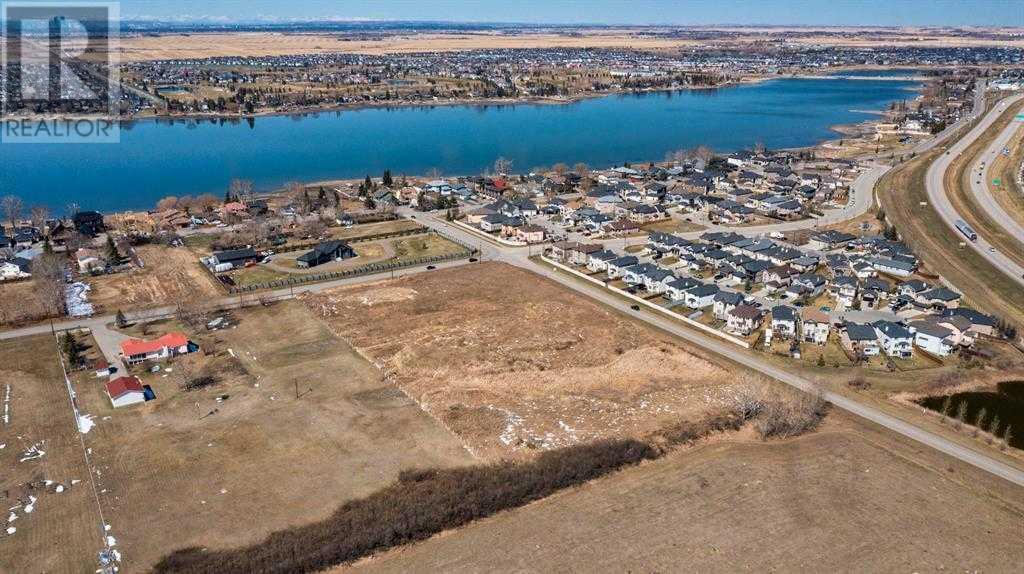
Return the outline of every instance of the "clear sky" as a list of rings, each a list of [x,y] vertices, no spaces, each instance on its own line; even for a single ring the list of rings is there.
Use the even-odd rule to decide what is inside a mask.
[[[245,21],[262,20],[428,20],[478,22],[636,24],[667,24],[690,25],[723,24],[908,26],[1024,26],[1024,0],[120,0],[121,14],[124,19],[209,20]]]

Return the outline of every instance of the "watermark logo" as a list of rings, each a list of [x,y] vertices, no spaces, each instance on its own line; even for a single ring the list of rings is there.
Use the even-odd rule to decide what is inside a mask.
[[[3,31],[0,89],[0,143],[116,143],[120,140],[118,118],[122,98],[118,67],[119,9],[117,2],[9,2],[0,3]]]

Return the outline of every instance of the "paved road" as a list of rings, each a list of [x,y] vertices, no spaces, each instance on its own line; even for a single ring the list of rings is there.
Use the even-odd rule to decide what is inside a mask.
[[[973,129],[962,138],[951,145],[946,153],[942,155],[929,167],[926,177],[926,187],[929,200],[942,220],[946,223],[948,229],[935,231],[954,234],[960,238],[978,254],[1018,283],[1024,286],[1024,268],[999,251],[979,235],[977,241],[969,241],[955,228],[955,221],[962,218],[955,210],[944,187],[944,178],[954,159],[965,151],[970,145],[987,131],[1009,104],[1020,99],[1023,95],[1005,99],[986,114]],[[993,218],[997,222],[1002,224],[1001,218]]]
[[[468,243],[480,244],[483,257],[517,266],[546,277],[584,295],[648,323],[710,351],[725,356],[747,367],[804,391],[813,392],[820,390],[813,382],[778,367],[760,358],[755,354],[743,352],[736,346],[685,327],[670,318],[646,311],[636,312],[631,310],[630,304],[605,289],[583,282],[530,259],[530,248],[501,246],[481,239],[468,231],[428,214],[420,214],[419,220],[430,226],[443,231]],[[1024,486],[1024,472],[1007,465],[973,449],[962,446],[936,434],[926,431],[877,409],[836,393],[824,392],[823,397],[837,407],[875,423],[1019,485]]]
[[[1006,126],[981,155],[978,162],[972,168],[972,176],[970,180],[970,189],[975,199],[985,211],[990,219],[996,222],[1019,241],[1024,241],[1024,227],[1013,216],[1006,212],[996,199],[988,183],[993,176],[989,174],[993,161],[998,158],[1016,132],[1024,127],[1024,121],[1015,119]],[[1014,102],[1024,98],[1023,94],[1007,100],[996,109],[1003,109]],[[1003,183],[1000,188],[1005,194],[1007,185]]]

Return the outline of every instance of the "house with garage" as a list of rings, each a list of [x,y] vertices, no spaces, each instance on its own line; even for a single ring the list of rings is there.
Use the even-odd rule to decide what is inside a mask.
[[[596,272],[607,271],[608,263],[618,258],[620,256],[611,250],[601,250],[588,255],[587,269],[592,272]]]
[[[213,253],[210,259],[210,266],[214,269],[219,271],[242,267],[251,262],[254,263],[259,259],[256,251],[250,248],[238,249],[221,251]]]
[[[846,307],[851,307],[856,302],[859,287],[856,279],[851,276],[839,276],[832,281],[830,287],[831,293],[838,303]]]
[[[745,304],[740,304],[727,313],[727,330],[733,333],[740,334],[745,336],[750,334],[758,328],[762,322],[762,313],[760,309],[754,306]]]
[[[352,247],[346,242],[341,240],[331,240],[319,244],[312,250],[298,257],[295,264],[300,268],[313,268],[330,262],[353,258],[356,254]]]
[[[639,261],[637,257],[633,256],[623,256],[611,261],[607,262],[607,270],[608,278],[612,280],[622,277],[626,269],[639,264]]]
[[[808,307],[803,309],[801,313],[800,334],[800,338],[803,342],[807,342],[822,345],[827,343],[831,328],[831,321],[829,315],[817,309]]]
[[[785,339],[791,338],[795,338],[797,334],[798,320],[796,309],[792,307],[784,305],[779,305],[771,309],[771,326],[774,336]]]
[[[870,357],[879,355],[881,351],[875,329],[870,325],[851,323],[846,323],[843,332],[841,339],[842,345],[848,350],[862,357]]]
[[[719,292],[719,288],[713,284],[703,284],[703,283],[688,290],[684,295],[684,304],[689,307],[695,309],[702,309],[713,305],[715,296]]]
[[[646,290],[652,293],[660,294],[665,292],[668,283],[675,279],[674,274],[670,271],[657,266],[645,270],[642,276],[642,282]]]
[[[971,323],[967,331],[975,335],[994,336],[996,333],[997,322],[994,318],[967,307],[956,307],[958,308],[944,310],[940,315],[941,320],[953,317],[962,317]]]
[[[737,306],[743,303],[744,298],[740,293],[733,291],[723,291],[717,293],[713,301],[713,314],[715,318],[723,321],[727,320],[729,312]]]
[[[107,382],[105,386],[107,393],[113,407],[118,408],[146,402],[146,394],[145,389],[140,380],[134,376],[125,376]]]
[[[129,339],[121,342],[121,356],[127,365],[138,364],[147,361],[156,361],[190,353],[197,350],[183,333],[177,332],[172,332],[153,340]]]
[[[938,287],[918,294],[915,300],[920,304],[929,308],[941,310],[944,309],[953,309],[958,307],[962,296],[958,293],[945,287]]]
[[[690,277],[683,277],[674,279],[666,284],[664,293],[666,298],[673,302],[685,302],[686,292],[702,284],[701,282]]]
[[[912,357],[913,349],[914,334],[912,330],[901,324],[890,321],[877,321],[872,324],[878,338],[879,344],[885,354],[891,357],[904,358]]]
[[[939,357],[945,357],[952,353],[956,346],[953,337],[953,331],[930,320],[912,321],[909,326],[913,330],[914,338],[914,345],[926,352]]]

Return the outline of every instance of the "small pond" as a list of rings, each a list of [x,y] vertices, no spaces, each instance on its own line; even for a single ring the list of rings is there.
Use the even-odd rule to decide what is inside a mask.
[[[1000,437],[1008,424],[1012,427],[1012,437],[1009,445],[1024,450],[1024,381],[1000,382],[995,389],[965,392],[949,395],[948,415],[955,418],[962,402],[966,404],[964,420],[967,424],[974,425],[979,412],[983,407],[986,411],[986,421],[984,425],[987,430],[994,417],[999,416],[1000,428],[997,432]],[[946,406],[947,396],[934,396],[917,401],[920,405],[937,412],[942,412]]]

